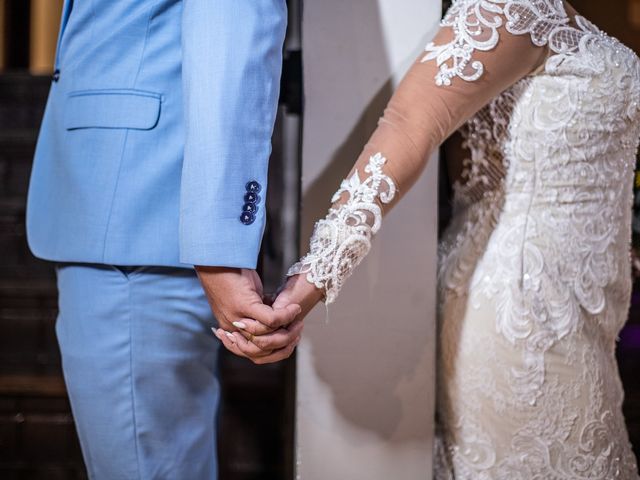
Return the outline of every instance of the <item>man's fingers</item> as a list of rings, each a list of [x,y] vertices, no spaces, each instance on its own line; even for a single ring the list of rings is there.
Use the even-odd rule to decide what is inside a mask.
[[[299,304],[290,304],[283,308],[274,309],[264,304],[252,304],[247,309],[246,316],[255,320],[273,329],[275,329],[290,324],[302,310]]]
[[[232,323],[233,326],[239,330],[245,337],[250,339],[252,335],[256,336],[270,334],[275,330],[263,324],[258,321],[252,319],[244,318],[239,320]]]

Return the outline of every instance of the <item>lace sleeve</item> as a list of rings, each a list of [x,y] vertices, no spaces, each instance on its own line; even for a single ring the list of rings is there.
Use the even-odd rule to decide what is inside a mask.
[[[345,281],[370,250],[372,238],[379,229],[383,216],[413,184],[423,170],[431,153],[464,122],[497,95],[542,64],[546,51],[524,35],[503,34],[507,23],[509,29],[538,32],[540,28],[518,5],[531,9],[535,2],[551,6],[556,0],[458,0],[447,15],[433,42],[427,46],[428,54],[414,63],[392,97],[374,133],[358,158],[348,179],[344,181],[333,199],[333,205],[325,218],[317,222],[311,240],[309,253],[290,269],[289,275],[305,274],[307,279],[325,292],[327,304],[334,301]],[[454,76],[468,81],[454,82]]]
[[[570,20],[565,10],[562,0],[456,0],[444,18],[440,26],[452,28],[454,34],[453,39],[442,44],[431,42],[425,48],[427,53],[421,61],[435,60],[439,68],[435,78],[437,85],[450,85],[453,78],[458,77],[466,81],[475,81],[483,75],[485,68],[483,62],[474,57],[474,52],[494,50],[500,39],[499,29],[504,26],[507,32],[516,35],[529,34],[533,44],[542,47],[552,41],[557,52],[570,48],[577,43],[573,37],[575,29],[568,26]]]
[[[325,291],[325,301],[328,305],[333,302],[345,281],[370,250],[372,238],[380,228],[382,219],[382,210],[378,202],[389,204],[395,196],[396,186],[392,179],[383,173],[382,168],[386,161],[380,152],[369,158],[369,162],[364,168],[364,172],[369,175],[365,180],[361,180],[357,169],[349,179],[344,180],[332,199],[335,205],[330,209],[327,218],[317,221],[310,243],[310,252],[289,270],[288,275],[304,273],[309,281]],[[338,204],[345,193],[347,201]]]

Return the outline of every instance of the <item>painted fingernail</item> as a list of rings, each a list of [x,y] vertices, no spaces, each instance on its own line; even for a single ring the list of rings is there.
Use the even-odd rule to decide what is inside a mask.
[[[225,331],[226,336],[233,342],[235,343],[236,341],[235,337],[232,333],[228,332]]]
[[[244,322],[238,321],[236,321],[232,323],[236,328],[242,329],[246,329],[247,327],[247,326]]]
[[[215,327],[212,327],[211,329],[213,333],[216,337],[220,338],[220,334],[219,333]]]

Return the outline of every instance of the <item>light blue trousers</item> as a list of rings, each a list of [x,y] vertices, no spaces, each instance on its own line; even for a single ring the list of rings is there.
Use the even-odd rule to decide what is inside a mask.
[[[105,265],[73,264],[62,263],[56,267],[59,292],[59,314],[56,325],[56,332],[62,355],[63,371],[88,473],[92,480],[166,479],[171,480],[211,480],[217,478],[216,447],[216,420],[220,391],[217,375],[218,341],[210,330],[215,321],[195,272],[190,269],[159,267],[117,267]]]

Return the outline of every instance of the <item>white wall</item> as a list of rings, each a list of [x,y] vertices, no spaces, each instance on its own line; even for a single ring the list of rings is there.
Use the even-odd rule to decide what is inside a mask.
[[[369,256],[346,286],[327,314],[321,305],[306,320],[305,334],[298,350],[297,411],[297,478],[304,480],[414,480],[431,478],[431,459],[434,395],[435,276],[436,248],[436,190],[437,164],[433,158],[421,180],[385,220]],[[331,195],[350,168],[374,128],[394,86],[436,30],[440,15],[440,0],[323,0],[304,2],[303,39],[306,102],[304,118],[302,248],[304,253],[314,221],[326,213]]]

